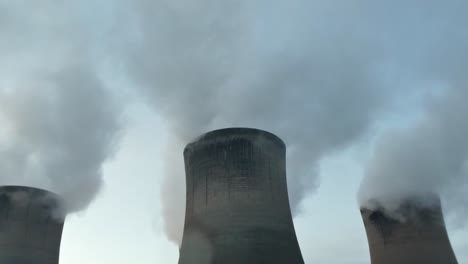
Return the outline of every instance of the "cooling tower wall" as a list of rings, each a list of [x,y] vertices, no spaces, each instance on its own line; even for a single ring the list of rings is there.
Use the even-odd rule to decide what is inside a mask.
[[[64,222],[59,210],[59,201],[56,195],[46,191],[34,188],[14,186],[4,186],[0,188],[0,264],[58,264],[61,236]]]
[[[187,146],[184,152],[187,190],[186,213],[183,241],[181,246],[179,264],[293,264],[304,263],[295,233],[288,199],[285,162],[285,145],[277,136],[261,130],[241,128],[232,128],[209,132]]]
[[[375,210],[361,209],[361,213],[363,218],[368,240],[371,258],[371,264],[456,264],[457,261],[451,246],[444,222],[440,201],[438,200],[430,206],[426,207],[420,207],[411,202],[405,203],[398,212],[402,220],[396,220],[386,214],[383,210],[379,209]]]

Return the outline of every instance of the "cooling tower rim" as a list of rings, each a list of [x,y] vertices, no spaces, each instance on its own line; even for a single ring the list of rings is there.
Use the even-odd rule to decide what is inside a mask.
[[[63,202],[61,196],[53,192],[43,189],[35,187],[26,186],[18,185],[3,185],[1,186],[0,187],[0,194],[4,193],[25,192],[32,195],[33,196],[45,196],[53,198],[59,202]]]
[[[20,199],[16,201],[19,201],[25,198],[25,199],[39,203],[43,205],[53,209],[54,218],[60,222],[63,222],[66,217],[68,213],[66,209],[66,205],[65,201],[62,196],[50,191],[43,189],[35,187],[16,185],[4,185],[0,187],[0,197],[8,199]],[[16,196],[17,194],[21,194],[20,196]],[[22,197],[22,194],[27,195]]]
[[[264,137],[269,139],[278,144],[285,149],[286,146],[284,142],[281,138],[274,134],[270,132],[261,129],[244,127],[228,127],[230,128],[225,128],[213,130],[205,133],[195,139],[190,143],[186,145],[184,152],[190,149],[196,145],[201,143],[224,136],[243,135]]]
[[[373,200],[373,203],[368,203],[367,206],[360,206],[360,212],[364,220],[365,219],[371,219],[379,216],[379,215],[384,217],[388,220],[396,221],[401,222],[405,222],[409,219],[417,220],[421,216],[430,214],[431,215],[438,215],[443,217],[442,206],[441,201],[439,196],[433,193],[428,193],[423,196],[408,197],[402,200],[398,207],[392,208],[386,208],[383,204]]]
[[[437,193],[433,192],[427,192],[427,193],[410,196],[405,197],[401,197],[397,199],[376,199],[378,198],[368,200],[364,203],[360,205],[360,211],[386,211],[389,209],[384,204],[399,204],[399,207],[411,207],[418,208],[422,209],[427,208],[441,207],[441,201],[440,197]],[[394,208],[396,210],[399,208]]]

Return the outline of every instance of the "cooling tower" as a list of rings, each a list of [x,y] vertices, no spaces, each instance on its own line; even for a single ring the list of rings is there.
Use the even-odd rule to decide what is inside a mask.
[[[58,264],[59,260],[59,252],[62,232],[64,221],[60,214],[59,201],[57,196],[49,192],[34,188],[14,186],[2,186],[0,189],[0,264]]]
[[[456,264],[457,260],[451,246],[444,222],[440,201],[437,197],[433,197],[433,202],[424,206],[414,200],[407,200],[397,211],[392,213],[392,217],[382,209],[371,210],[367,209],[361,209],[361,212],[367,234],[371,260],[371,264]]]
[[[179,264],[300,264],[304,263],[295,233],[288,199],[285,160],[285,145],[280,138],[266,131],[244,128],[230,128],[209,132],[187,146],[184,151],[187,194],[185,224],[180,254]]]

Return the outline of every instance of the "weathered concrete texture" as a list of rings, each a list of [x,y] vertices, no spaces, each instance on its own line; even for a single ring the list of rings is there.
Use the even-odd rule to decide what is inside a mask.
[[[361,212],[367,234],[372,264],[457,264],[456,258],[451,246],[444,222],[440,201],[437,198],[437,202],[428,207],[421,207],[412,202],[408,202],[403,205],[398,213],[404,218],[397,220],[387,215],[384,210],[380,209],[375,210],[361,209]]]
[[[34,188],[15,186],[2,186],[0,189],[0,264],[58,264],[61,237],[64,221],[59,206],[59,201],[57,196],[49,192]]]
[[[285,145],[278,137],[265,131],[243,128],[232,128],[209,132],[187,146],[184,152],[187,189],[186,215],[183,242],[181,246],[179,264],[300,264],[304,263],[295,233],[288,199],[285,162]]]

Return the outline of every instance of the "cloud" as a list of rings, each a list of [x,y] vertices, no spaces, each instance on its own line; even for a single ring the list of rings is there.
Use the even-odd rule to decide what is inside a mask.
[[[82,46],[86,39],[87,33],[80,30],[80,21],[74,18],[70,3],[58,4],[52,1],[45,1],[38,4],[17,1],[10,3],[0,3],[1,9],[9,15],[3,18],[0,51],[0,118],[3,127],[0,133],[0,184],[18,184],[46,188],[63,196],[70,212],[85,209],[96,195],[102,184],[101,166],[113,153],[119,128],[117,103],[111,97],[94,64],[90,57],[92,45]]]
[[[415,90],[421,90],[423,94],[436,84],[459,84],[465,80],[466,54],[462,52],[468,44],[464,27],[467,21],[464,10],[468,7],[464,1],[452,1],[441,3],[437,1],[394,1],[386,3],[365,0],[358,4],[341,1],[306,1],[298,0],[286,3],[278,1],[217,1],[205,0],[194,3],[184,0],[162,1],[136,1],[132,14],[139,19],[136,28],[139,37],[128,50],[127,69],[142,93],[169,124],[174,140],[168,143],[176,158],[186,143],[203,132],[216,128],[234,126],[249,126],[268,130],[277,134],[285,140],[288,146],[289,163],[288,180],[291,202],[294,212],[299,212],[300,200],[319,185],[317,167],[323,157],[353,144],[363,137],[383,111],[392,111],[397,103]],[[184,216],[184,185],[183,172],[171,168],[182,168],[181,159],[171,159],[166,162],[168,169],[163,200],[166,226],[172,240],[180,241],[182,227],[180,222],[174,220]]]
[[[374,182],[363,192],[374,199],[382,194],[371,190],[383,190],[386,184],[399,186],[391,170],[397,165],[399,174],[405,179],[424,174],[431,179],[420,186],[420,190],[438,189],[452,207],[463,203],[463,159],[465,149],[458,134],[466,126],[461,114],[465,97],[468,53],[463,52],[468,45],[466,1],[403,1],[379,2],[367,0],[354,3],[343,1],[238,1],[138,0],[131,3],[116,2],[108,8],[95,8],[96,15],[88,15],[91,3],[77,5],[70,2],[43,1],[38,5],[28,1],[0,2],[0,90],[1,94],[0,119],[4,128],[0,133],[2,164],[0,171],[4,176],[58,187],[73,197],[80,193],[69,186],[83,186],[89,195],[76,203],[76,208],[84,207],[96,193],[102,181],[100,170],[103,162],[112,155],[118,132],[118,110],[101,76],[103,63],[110,63],[115,71],[123,62],[126,72],[114,71],[134,80],[133,85],[167,122],[170,136],[166,151],[166,174],[162,188],[166,231],[172,240],[180,242],[185,200],[182,151],[186,143],[208,130],[232,126],[247,126],[269,130],[284,139],[288,147],[288,184],[293,211],[299,213],[301,200],[319,186],[318,167],[322,158],[358,142],[366,136],[376,120],[390,112],[416,90],[425,95],[434,87],[441,88],[426,107],[424,117],[405,130],[389,132],[378,143],[363,183]],[[415,190],[397,187],[397,195]],[[436,177],[434,172],[447,173],[445,180]],[[457,116],[457,122],[445,121]],[[419,158],[415,151],[425,152]],[[419,164],[417,170],[410,162]]]
[[[189,1],[136,1],[133,16],[139,19],[137,26],[139,39],[129,49],[126,67],[141,92],[168,123],[173,138],[168,144],[167,155],[174,158],[168,158],[163,200],[165,222],[170,239],[180,242],[183,220],[185,198],[182,156],[183,147],[192,139],[209,130],[223,127],[240,126],[254,127],[268,130],[282,137],[288,145],[289,188],[291,204],[296,214],[300,209],[300,202],[304,196],[318,186],[317,167],[322,157],[346,147],[362,137],[383,104],[384,93],[374,84],[377,79],[372,74],[378,56],[368,32],[357,32],[357,27],[369,28],[365,20],[355,19],[356,12],[360,12],[360,6],[344,5],[352,13],[325,3],[311,3],[307,1],[295,1],[286,5],[278,2],[225,1],[221,2],[206,0],[193,3]]]
[[[385,38],[383,47],[388,54],[384,62],[388,85],[398,88],[403,88],[402,95],[408,95],[407,90],[419,89],[422,95],[422,104],[420,117],[416,119],[405,128],[393,129],[385,132],[377,141],[358,195],[360,206],[368,206],[371,200],[377,201],[388,210],[396,210],[405,199],[416,196],[423,196],[429,192],[436,192],[442,196],[446,210],[459,226],[466,222],[466,212],[462,204],[466,204],[467,168],[468,149],[464,139],[468,124],[464,115],[467,111],[465,103],[468,98],[468,79],[465,73],[468,68],[468,55],[463,51],[468,43],[468,35],[463,27],[468,21],[464,13],[468,7],[467,3],[460,1],[439,2],[435,1],[414,1],[404,7],[393,2],[386,7],[387,14],[382,18],[395,17],[394,24],[383,25],[381,29]]]
[[[424,117],[409,128],[401,131],[388,132],[385,136],[381,138],[374,151],[374,155],[369,164],[360,192],[360,204],[366,206],[369,201],[375,200],[390,210],[398,209],[399,205],[407,198],[415,196],[423,196],[428,193],[439,193],[445,200],[445,209],[450,213],[455,213],[464,220],[459,219],[459,225],[467,220],[465,206],[467,201],[466,190],[468,183],[468,144],[465,139],[468,132],[468,123],[466,116],[468,109],[466,102],[468,98],[468,88],[464,86],[448,87],[444,95],[433,98],[427,102]]]

